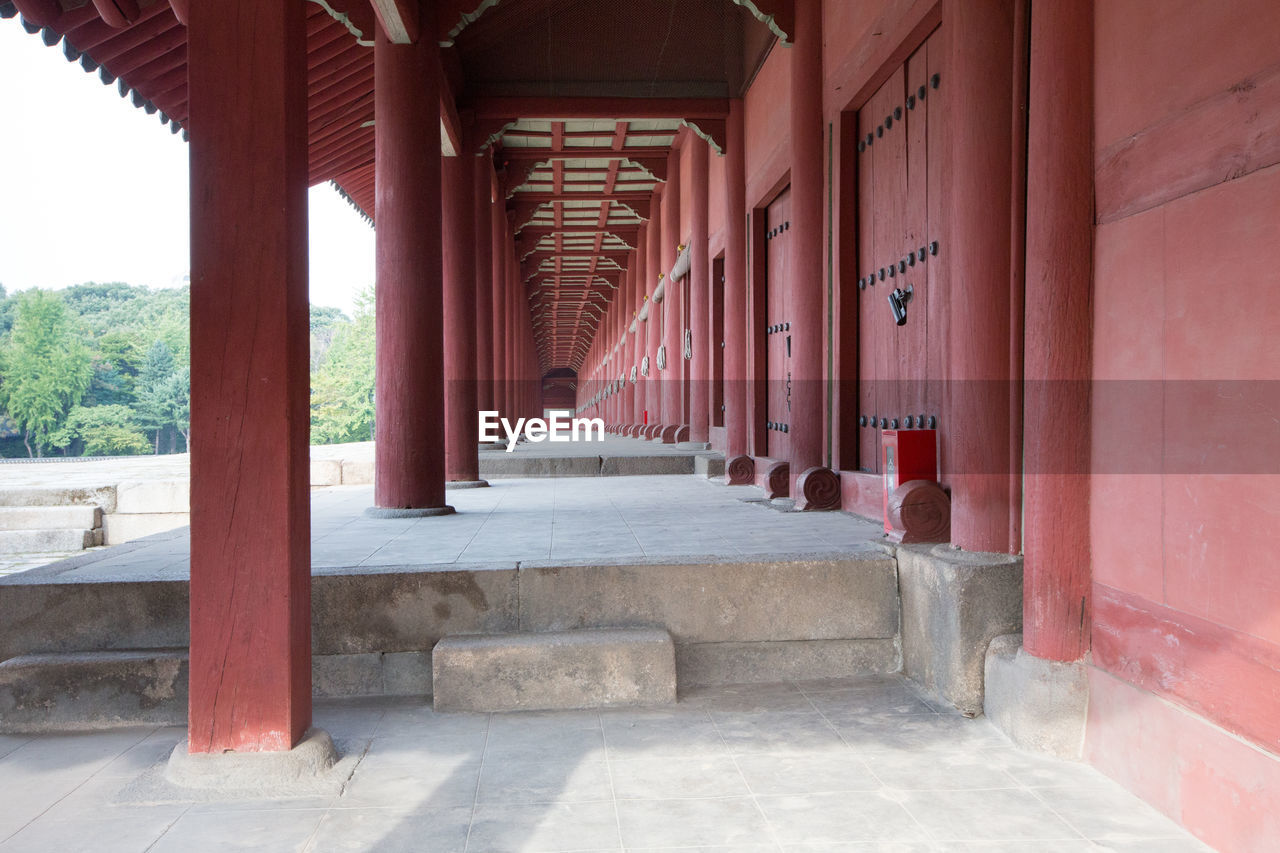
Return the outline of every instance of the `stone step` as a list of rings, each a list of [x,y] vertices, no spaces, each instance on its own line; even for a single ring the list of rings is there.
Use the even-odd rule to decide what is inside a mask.
[[[72,551],[102,545],[103,541],[103,532],[100,528],[95,530],[45,529],[23,530],[0,530],[0,554],[54,552]]]
[[[71,506],[52,506],[12,507],[0,506],[0,531],[46,530],[51,529],[92,530],[102,526],[102,510],[97,506],[73,505]]]
[[[155,649],[37,654],[23,655],[0,663],[0,733],[33,733],[53,731],[92,730],[141,725],[185,725],[187,717],[188,693],[188,657],[185,649]]]
[[[675,648],[669,632],[659,629],[601,629],[554,632],[448,636],[439,641],[432,651],[433,701],[436,710],[479,711],[547,710],[667,704],[676,702]]]
[[[114,512],[116,505],[116,486],[91,487],[27,487],[23,486],[0,488],[0,507],[36,507],[85,505],[101,507],[104,512]]]

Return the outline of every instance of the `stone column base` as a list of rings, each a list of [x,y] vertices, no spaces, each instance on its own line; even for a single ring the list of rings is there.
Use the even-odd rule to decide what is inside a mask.
[[[418,508],[397,508],[369,507],[365,509],[365,515],[372,518],[383,519],[393,519],[427,517],[441,516],[455,513],[454,507],[447,505],[438,507]]]
[[[936,696],[970,717],[983,713],[984,658],[993,638],[1021,630],[1022,608],[1022,559],[1010,555],[962,551],[947,545],[906,545],[896,548],[902,619],[901,630],[905,674]]]
[[[1019,747],[1068,759],[1079,760],[1082,756],[1089,693],[1086,666],[1082,661],[1066,663],[1041,659],[1024,652],[1021,634],[1009,634],[993,639],[986,653],[984,711],[987,717]]]
[[[285,796],[294,795],[336,783],[339,790],[344,778],[326,779],[339,757],[330,735],[322,729],[312,728],[292,750],[279,752],[189,753],[186,742],[179,743],[171,755],[164,771],[164,778],[169,783],[182,788],[224,792],[255,792]]]
[[[471,489],[489,487],[488,481],[481,479],[480,480],[462,481],[446,481],[445,486],[446,490]]]

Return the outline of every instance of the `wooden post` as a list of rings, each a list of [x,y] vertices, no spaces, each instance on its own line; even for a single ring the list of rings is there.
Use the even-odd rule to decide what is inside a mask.
[[[712,348],[719,343],[713,340],[710,319],[710,265],[708,256],[709,226],[709,146],[702,139],[691,136],[686,143],[692,146],[690,177],[691,204],[690,269],[690,326],[693,337],[692,357],[689,366],[690,387],[689,404],[689,442],[708,443],[709,437]]]
[[[412,44],[392,44],[378,27],[374,45],[376,140],[376,245],[377,409],[375,451],[375,509],[432,514],[445,511],[444,472],[442,281],[439,47],[429,37]]]
[[[493,302],[492,278],[493,272],[493,242],[491,233],[493,176],[488,156],[474,157],[473,172],[473,185],[475,296],[477,410],[490,410],[494,409]]]
[[[476,292],[474,185],[475,158],[464,152],[456,156],[442,158],[443,196],[447,214],[443,216],[444,324],[445,477],[446,481],[475,483],[479,481],[477,397]]]
[[[194,753],[289,750],[300,740],[311,723],[307,230],[306,26],[303,0],[273,2],[229,1],[193,4],[187,36],[191,143],[191,525],[189,750]]]
[[[944,196],[947,200],[947,234],[939,248],[939,256],[950,272],[949,374],[945,420],[941,424],[943,457],[952,488],[952,543],[968,550],[1006,553],[1010,548],[1012,502],[1008,469],[1010,462],[1009,387],[1012,155],[1010,125],[1012,120],[1013,0],[949,0],[943,12],[951,43],[946,73],[954,82],[947,85],[949,156],[944,172]]]
[[[747,335],[747,214],[745,196],[745,138],[743,100],[735,99],[730,101],[726,132],[725,167],[725,188],[724,339],[725,343],[724,366],[725,385],[724,394],[726,438],[725,462],[748,454]]]
[[[1024,647],[1032,655],[1062,661],[1075,661],[1089,649],[1091,572],[1089,495],[1092,313],[1093,203],[1093,4],[1087,0],[1037,4],[1031,23],[1030,103],[1028,139],[1025,414]]]
[[[823,258],[823,215],[825,194],[823,181],[822,42],[821,0],[795,0],[795,32],[790,79],[791,193],[791,245],[786,264],[788,312],[792,326],[791,407],[789,432],[791,496],[797,496],[796,480],[805,470],[822,464],[823,342],[822,306],[825,277]]]

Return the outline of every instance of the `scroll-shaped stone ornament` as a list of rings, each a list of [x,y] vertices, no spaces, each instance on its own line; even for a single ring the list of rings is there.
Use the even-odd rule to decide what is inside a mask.
[[[683,339],[683,355],[685,360],[691,360],[693,351],[693,340],[692,331],[689,329],[685,329]]]
[[[730,459],[726,466],[726,479],[727,485],[750,485],[754,483],[755,477],[755,463],[754,458],[748,455],[738,455]]]
[[[773,461],[765,471],[765,496],[770,499],[790,496],[790,476],[789,463],[785,461]]]
[[[665,345],[660,345],[657,351],[656,358],[657,369],[661,371],[667,369],[667,358]]]
[[[797,479],[796,510],[828,510],[839,509],[841,505],[841,482],[838,474],[825,466],[814,466],[804,471]]]
[[[645,355],[642,359],[640,369],[641,375],[648,376],[650,372],[650,359],[648,355]]]
[[[889,495],[887,509],[889,526],[893,529],[888,538],[901,543],[945,543],[950,541],[950,498],[937,483],[929,480],[912,480],[901,484]]]

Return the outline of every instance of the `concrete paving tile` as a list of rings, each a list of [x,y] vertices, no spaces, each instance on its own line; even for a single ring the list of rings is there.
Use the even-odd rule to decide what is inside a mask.
[[[334,805],[340,807],[372,807],[394,805],[416,809],[439,809],[467,806],[474,804],[480,764],[471,760],[449,760],[441,759],[431,763],[409,766],[388,766],[368,768],[359,765],[341,797]]]
[[[903,805],[920,824],[927,828],[933,840],[941,842],[960,841],[995,841],[1076,840],[1081,836],[1033,794],[1019,789],[992,789],[975,791],[910,791],[901,793]]]
[[[754,795],[761,796],[794,795],[831,792],[876,791],[884,785],[859,758],[846,751],[833,755],[801,756],[777,755],[738,755],[735,762]]]
[[[998,756],[985,751],[971,753],[931,752],[914,753],[869,751],[861,754],[867,766],[888,787],[905,790],[953,790],[1018,787],[1017,783],[1004,770]]]
[[[112,760],[143,741],[151,734],[152,729],[129,729],[107,732],[49,735],[31,739],[28,743],[0,758],[0,781],[23,775],[52,775],[56,774],[75,775],[86,778],[104,767]]]
[[[534,763],[506,761],[490,761],[482,767],[476,799],[477,803],[561,803],[610,801],[612,797],[608,767],[602,759],[586,759],[579,761]]]
[[[714,846],[706,845],[690,847],[626,847],[627,853],[680,853],[779,853],[783,849],[777,845],[751,844],[737,844],[724,846]]]
[[[940,850],[954,850],[963,853],[1026,853],[1029,845],[1026,841],[997,842],[993,841],[970,842],[951,841],[936,848]],[[1112,850],[1117,848],[1102,848],[1085,839],[1075,840],[1037,840],[1034,844],[1035,853],[1100,853],[1104,850]],[[1149,853],[1165,853],[1164,849],[1153,850]]]
[[[603,759],[605,755],[605,746],[602,732],[598,729],[567,728],[563,729],[549,728],[536,734],[511,732],[491,733],[484,754],[484,762],[541,762],[564,761],[574,762],[589,759]]]
[[[425,736],[459,736],[486,732],[489,725],[489,715],[468,713],[438,713],[427,704],[408,707],[392,708],[383,713],[376,731],[376,737],[392,737],[400,735]]]
[[[610,758],[622,759],[635,757],[680,756],[728,756],[728,751],[716,726],[706,714],[701,712],[666,715],[602,715],[606,746]]]
[[[1117,784],[1093,767],[1083,762],[1062,760],[1011,748],[994,753],[999,765],[1020,785],[1031,788],[1046,787],[1093,787],[1111,790],[1123,790]]]
[[[840,678],[820,679],[789,682],[793,686],[805,694],[815,694],[836,691],[840,692],[855,689],[870,690],[906,686],[902,675],[896,674],[871,674]]]
[[[668,757],[652,757],[611,760],[609,764],[614,794],[617,799],[671,799],[749,796],[751,792],[732,758],[687,755],[676,761]]]
[[[1032,793],[1082,835],[1091,840],[1100,842],[1152,840],[1180,837],[1185,832],[1173,821],[1140,799],[1116,786],[1112,789],[1095,787],[1081,788],[1039,788]]]
[[[1009,743],[984,719],[968,719],[958,715],[921,715],[885,716],[869,715],[844,721],[837,728],[842,738],[857,751],[960,751],[976,749],[1006,749]]]
[[[812,712],[813,708],[808,698],[790,683],[777,684],[709,686],[692,688],[681,692],[679,701],[682,705],[701,708],[717,713],[785,712],[789,711]]]
[[[829,793],[805,796],[757,797],[757,800],[781,844],[871,842],[926,842],[930,839],[924,828],[899,804],[882,793],[859,794]]]
[[[617,804],[618,819],[624,845],[629,849],[635,847],[679,847],[754,844],[763,839],[771,839],[769,827],[755,802],[749,797],[731,798],[649,800],[620,800]]]
[[[850,722],[850,718],[876,714],[890,715],[933,714],[934,710],[905,686],[868,689],[860,688],[812,693],[809,697],[813,705],[836,725]]]
[[[192,811],[185,812],[155,843],[148,853],[197,853],[238,850],[261,851],[303,851],[326,813],[323,809],[309,810],[280,810],[207,813]]]
[[[467,847],[468,853],[534,853],[541,851],[588,851],[620,849],[618,821],[613,804],[608,802],[561,804],[477,804],[473,818]]]
[[[330,809],[318,826],[313,843],[306,853],[363,853],[368,850],[383,853],[461,853],[465,850],[472,811],[470,807],[463,808],[414,811],[386,808]]]
[[[849,752],[834,728],[817,712],[805,712],[757,713],[727,713],[713,712],[713,719],[730,752],[736,755],[765,753],[778,754],[813,754],[832,755]]]
[[[571,730],[601,730],[600,713],[595,710],[567,710],[563,711],[530,711],[496,712],[489,716],[489,730],[496,743],[505,743],[508,738],[520,739]]]
[[[26,735],[0,735],[0,760],[14,750],[28,743],[33,737]]]
[[[926,842],[851,842],[828,844],[824,843],[790,844],[783,845],[782,849],[784,853],[945,853],[945,849]]]
[[[428,733],[407,735],[381,736],[371,739],[361,765],[365,772],[386,768],[427,766],[440,763],[455,764],[462,762],[479,763],[483,757],[486,735],[484,731],[459,733]]]
[[[0,845],[2,853],[139,853],[150,848],[188,809],[185,805],[121,808],[104,808],[72,814],[48,814],[34,821]]]

